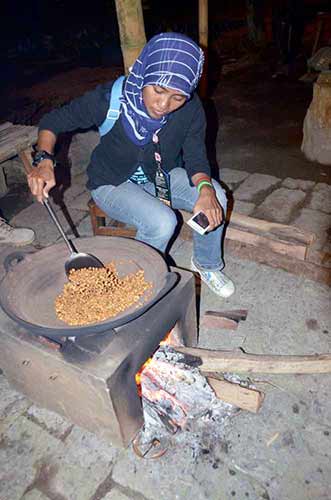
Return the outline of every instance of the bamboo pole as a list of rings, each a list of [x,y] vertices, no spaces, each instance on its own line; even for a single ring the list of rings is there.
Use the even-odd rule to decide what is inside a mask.
[[[205,57],[204,70],[203,74],[200,81],[199,89],[199,93],[201,98],[205,98],[207,96],[208,80],[207,74],[208,64],[208,4],[208,0],[199,0],[199,43],[204,52]]]
[[[127,74],[130,66],[135,62],[146,42],[143,14],[141,0],[115,0],[120,36],[121,46],[123,57],[125,73]]]

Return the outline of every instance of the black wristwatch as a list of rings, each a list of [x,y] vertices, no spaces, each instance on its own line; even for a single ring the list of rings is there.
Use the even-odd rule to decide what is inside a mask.
[[[45,159],[50,159],[53,163],[54,168],[56,164],[55,156],[51,154],[44,150],[37,150],[32,154],[33,160],[32,165],[35,167],[39,165],[39,163]]]

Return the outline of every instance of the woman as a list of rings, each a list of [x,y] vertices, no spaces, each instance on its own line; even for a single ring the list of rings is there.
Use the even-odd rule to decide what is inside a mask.
[[[218,296],[229,297],[234,291],[234,284],[223,272],[222,241],[226,208],[226,196],[219,184],[210,178],[210,170],[205,149],[205,115],[200,101],[195,91],[202,72],[203,62],[203,52],[189,37],[177,33],[165,33],[154,36],[146,45],[131,69],[123,86],[120,117],[110,132],[103,136],[92,154],[88,170],[88,188],[97,205],[112,218],[137,227],[136,238],[165,253],[169,242],[175,231],[177,219],[173,209],[183,209],[195,213],[202,211],[209,220],[208,232],[203,235],[193,232],[193,246],[192,269],[199,272],[202,279]],[[113,82],[98,86],[95,90],[44,116],[40,122],[37,150],[34,161],[35,168],[28,180],[31,191],[41,202],[55,184],[53,151],[58,133],[101,125],[104,121],[109,107],[109,96]]]

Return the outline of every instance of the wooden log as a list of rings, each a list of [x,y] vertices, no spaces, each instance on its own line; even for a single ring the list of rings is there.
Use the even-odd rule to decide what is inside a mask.
[[[124,62],[125,72],[127,74],[130,66],[132,66],[146,43],[146,38],[144,24],[143,13],[141,4],[141,0],[115,0],[120,36],[122,53]]]
[[[199,369],[203,372],[217,372],[258,373],[291,374],[331,373],[331,354],[301,355],[274,355],[250,354],[242,352],[222,351],[176,346],[175,350],[184,354],[197,357],[201,362]]]
[[[316,161],[321,164],[326,165],[331,165],[331,146],[330,142],[331,124],[331,75],[327,72],[322,72],[314,85],[313,98],[305,117],[303,127],[303,138],[301,150],[310,161]]]
[[[204,315],[201,320],[200,325],[202,327],[210,329],[223,329],[236,330],[238,327],[238,321],[218,315]]]
[[[233,405],[250,412],[257,413],[261,406],[265,396],[265,394],[257,390],[243,387],[238,384],[233,383],[223,380],[219,380],[212,377],[207,377],[207,381],[214,391],[217,398],[225,402]]]
[[[203,316],[200,324],[206,328],[219,329],[237,329],[240,320],[246,320],[247,314],[247,310],[234,310],[232,311],[206,311]]]
[[[225,235],[226,241],[233,241],[256,248],[262,248],[264,253],[270,252],[287,256],[300,260],[306,260],[309,247],[316,238],[314,233],[306,231],[296,227],[272,222],[247,216],[236,212],[232,212],[227,230]],[[180,234],[183,239],[188,240],[192,238],[192,230],[184,223]],[[191,216],[188,212],[181,211],[184,222]]]
[[[285,270],[295,275],[300,276],[330,285],[331,285],[331,270],[321,265],[306,260],[302,261],[290,256],[281,254],[270,250],[266,252],[266,249],[243,243],[244,242],[227,239],[225,241],[225,250],[242,259],[245,259],[268,265],[272,267]],[[307,258],[310,260],[308,251]]]
[[[205,57],[204,66],[204,70],[200,80],[199,89],[199,94],[202,99],[206,98],[208,93],[208,57],[208,0],[199,0],[199,44],[203,50]]]
[[[306,244],[297,244],[293,242],[259,235],[246,230],[239,229],[229,226],[226,232],[226,238],[232,240],[239,241],[245,244],[263,248],[268,251],[290,256],[300,260],[305,260],[308,248],[307,248]]]
[[[268,233],[271,235],[294,242],[300,242],[309,245],[314,242],[316,238],[315,234],[296,227],[259,219],[236,212],[231,212],[230,224],[249,229],[257,232]]]

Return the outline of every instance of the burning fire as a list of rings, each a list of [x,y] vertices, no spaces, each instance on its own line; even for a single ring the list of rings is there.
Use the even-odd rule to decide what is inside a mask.
[[[178,428],[183,427],[186,422],[187,409],[185,402],[178,400],[176,396],[176,383],[182,379],[182,376],[174,366],[167,362],[151,357],[140,368],[135,377],[138,393],[142,400],[157,412],[161,419],[166,422],[167,427],[176,432]],[[174,334],[172,329],[160,343],[160,347],[170,345],[178,345],[179,342]]]

